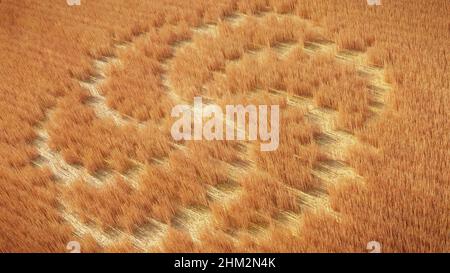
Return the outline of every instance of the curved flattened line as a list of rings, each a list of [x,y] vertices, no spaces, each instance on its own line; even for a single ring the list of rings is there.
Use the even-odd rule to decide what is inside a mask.
[[[337,112],[322,108],[316,106],[315,102],[311,98],[291,96],[285,92],[274,90],[279,95],[287,96],[291,106],[300,106],[309,110],[307,115],[311,122],[317,124],[323,133],[323,137],[317,141],[321,147],[330,158],[336,158],[322,163],[320,166],[313,170],[314,175],[327,184],[333,184],[343,178],[352,178],[360,181],[364,179],[358,175],[354,169],[345,162],[345,158],[346,152],[350,146],[360,142],[355,136],[347,132],[335,129],[335,121],[337,116]],[[364,53],[352,54],[339,53],[335,44],[326,40],[322,43],[305,43],[304,50],[307,54],[314,55],[321,53],[333,53],[337,62],[355,65],[358,71],[364,72],[371,77],[370,84],[376,87],[383,86],[382,92],[376,92],[377,111],[373,111],[375,115],[380,115],[385,106],[387,93],[390,89],[389,84],[386,83],[382,74],[384,73],[383,69],[375,69],[365,64],[366,57]],[[310,194],[302,192],[298,193],[300,199],[303,204],[311,209],[316,208],[321,208],[333,213],[329,203],[329,196],[323,190],[320,194],[312,193]],[[289,44],[280,44],[277,48],[280,57],[285,58],[296,45],[291,43]],[[217,26],[206,25],[193,32],[203,35],[215,35]],[[234,26],[236,26],[243,22],[247,16],[241,16],[237,14],[225,20]],[[165,84],[170,93],[178,99],[180,97],[170,83],[170,79],[166,77]],[[193,43],[183,43],[183,47]],[[247,173],[244,169],[241,173]],[[298,20],[307,21],[302,19]]]

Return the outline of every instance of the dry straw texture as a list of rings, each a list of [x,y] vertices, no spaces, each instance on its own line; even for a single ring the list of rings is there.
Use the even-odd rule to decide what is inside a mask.
[[[385,252],[450,252],[450,164],[450,112],[450,55],[450,3],[445,0],[384,1],[381,7],[369,7],[364,0],[160,0],[156,1],[116,0],[82,1],[82,6],[70,7],[63,1],[4,0],[0,4],[0,127],[0,252],[64,252],[69,241],[80,240],[83,252],[125,252],[148,251],[177,252],[292,252],[365,252],[367,243],[374,240],[381,242]],[[174,142],[170,135],[171,109],[175,104],[188,103],[198,94],[216,104],[279,104],[281,109],[280,147],[274,153],[259,152],[259,143],[245,141],[233,142],[220,141]]]

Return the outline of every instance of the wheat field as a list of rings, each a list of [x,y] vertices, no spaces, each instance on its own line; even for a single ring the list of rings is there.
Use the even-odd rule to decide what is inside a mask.
[[[79,5],[70,5],[64,0],[2,0],[0,4],[0,125],[0,252],[67,252],[66,245],[72,241],[80,242],[81,252],[367,252],[367,242],[378,241],[384,252],[450,252],[450,2],[446,0],[383,0],[381,6],[369,6],[366,0],[111,0],[81,1]],[[280,105],[279,147],[270,153],[259,150],[262,140],[174,140],[170,130],[175,120],[170,111],[178,104],[192,105],[196,96],[213,105]]]

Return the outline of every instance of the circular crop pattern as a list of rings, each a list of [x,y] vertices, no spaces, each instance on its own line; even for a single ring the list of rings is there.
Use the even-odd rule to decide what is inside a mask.
[[[330,205],[326,191],[328,186],[343,179],[363,180],[346,162],[346,150],[359,140],[352,134],[382,110],[385,92],[376,86],[385,85],[381,70],[364,65],[365,53],[339,52],[336,45],[325,39],[322,29],[299,17],[271,12],[252,16],[236,14],[214,25],[207,25],[196,28],[192,39],[187,40],[188,26],[165,26],[137,36],[132,43],[118,48],[120,64],[110,68],[116,58],[95,61],[99,78],[80,84],[89,93],[71,99],[83,102],[79,110],[90,127],[82,138],[77,138],[77,129],[67,130],[62,136],[56,133],[69,126],[60,120],[71,117],[61,109],[56,110],[56,122],[50,126],[43,125],[37,145],[43,161],[66,186],[61,199],[65,219],[71,223],[78,235],[103,247],[128,242],[139,250],[151,250],[155,248],[192,250],[194,244],[216,245],[269,238],[279,224],[296,231],[306,210],[323,211],[339,217]],[[176,104],[191,104],[198,95],[213,105],[279,105],[281,110],[279,148],[272,152],[261,152],[254,141],[197,141],[177,143],[170,138],[170,108]],[[123,90],[146,72],[151,72],[150,84],[134,88],[131,95]],[[98,142],[103,143],[103,149],[94,145]],[[95,140],[86,140],[86,134]]]

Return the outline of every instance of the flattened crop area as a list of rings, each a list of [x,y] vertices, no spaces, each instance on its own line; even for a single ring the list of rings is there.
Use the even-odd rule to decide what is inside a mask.
[[[18,195],[2,195],[1,218],[5,230],[18,237],[35,230],[35,241],[17,242],[8,237],[0,239],[0,251],[64,251],[68,241],[79,241],[83,252],[164,252],[365,251],[366,242],[381,240],[390,251],[445,249],[447,242],[412,243],[404,246],[392,238],[391,226],[411,221],[417,233],[441,233],[448,225],[448,218],[439,215],[446,210],[449,201],[443,166],[433,165],[446,156],[437,151],[431,164],[434,174],[421,173],[421,167],[415,168],[417,180],[433,180],[424,196],[436,199],[436,216],[427,227],[419,220],[428,210],[416,211],[409,200],[417,200],[412,187],[424,190],[425,184],[410,186],[404,153],[394,162],[396,148],[403,140],[395,136],[401,130],[392,125],[414,114],[408,110],[412,103],[404,94],[406,76],[399,68],[407,65],[398,48],[388,42],[383,30],[373,30],[373,35],[363,34],[359,24],[352,37],[348,31],[350,23],[332,24],[336,18],[324,12],[327,3],[314,4],[310,1],[175,1],[165,0],[157,7],[145,1],[130,1],[129,5],[100,1],[75,8],[58,5],[52,10],[49,5],[6,1],[0,11],[18,15],[8,17],[9,27],[0,32],[1,54],[12,54],[23,61],[17,62],[5,57],[5,84],[2,89],[5,132],[1,138],[1,186],[8,192],[15,191]],[[275,151],[260,151],[260,141],[241,140],[237,141],[217,140],[175,141],[171,134],[173,107],[180,104],[193,105],[194,97],[201,97],[206,105],[280,105],[279,145]],[[389,17],[348,1],[344,5],[347,10]],[[46,27],[52,43],[42,43],[38,34]],[[22,36],[12,37],[19,25],[29,28]],[[49,23],[42,22],[37,15],[48,11]],[[77,44],[58,41],[66,36],[79,40]],[[75,22],[59,33],[59,23]],[[14,46],[7,41],[21,41],[21,46]],[[7,72],[18,71],[10,80]],[[437,113],[446,113],[436,104]],[[449,99],[444,95],[439,99],[443,103]],[[402,195],[402,189],[412,189]],[[407,41],[406,34],[399,40]]]
[[[369,106],[383,108],[389,86],[383,79],[382,69],[370,67],[357,59],[364,58],[364,52],[338,52],[336,47],[322,37],[319,28],[295,16],[272,13],[263,13],[255,16],[233,14],[218,24],[200,26],[192,29],[193,39],[168,43],[174,55],[161,61],[162,91],[173,104],[192,101],[193,96],[204,96],[211,101],[222,104],[243,103],[283,105],[281,124],[281,147],[277,151],[266,154],[258,151],[251,142],[243,143],[171,143],[170,138],[164,139],[171,147],[165,155],[146,162],[137,157],[125,159],[133,162],[130,169],[116,171],[113,167],[89,170],[89,164],[77,167],[69,163],[48,146],[49,139],[45,130],[50,124],[41,125],[39,139],[36,144],[40,153],[39,164],[50,168],[56,176],[66,185],[61,212],[79,236],[90,236],[103,247],[126,240],[144,252],[159,245],[171,227],[200,243],[204,233],[217,231],[233,240],[239,241],[243,235],[255,240],[270,239],[270,228],[276,224],[294,229],[300,224],[305,210],[322,210],[339,217],[328,202],[327,187],[344,179],[364,180],[346,163],[346,149],[358,141],[351,131],[364,124],[365,119],[380,113]],[[117,92],[111,82],[118,82],[136,70],[145,69],[145,64],[120,61],[120,56],[129,54],[137,61],[142,53],[136,50],[137,45],[152,44],[151,35],[144,32],[128,43],[115,46],[119,57],[106,57],[93,61],[97,75],[79,84],[90,93],[84,104],[94,110],[96,120],[113,121],[117,131],[126,126],[151,134],[149,123],[152,129],[163,131],[170,126],[158,127],[158,123],[150,119],[144,122],[129,116],[109,106],[106,92]],[[152,208],[162,200],[166,200],[171,204],[162,204],[162,212],[139,210],[141,206]],[[175,173],[180,174],[169,181],[153,175],[154,171],[170,176]],[[156,196],[152,183],[158,183],[161,190]],[[337,89],[341,94],[326,94],[327,90]],[[127,205],[118,212],[116,205]],[[383,91],[375,97],[375,89]],[[206,169],[203,164],[212,164]],[[217,150],[211,154],[211,147]]]

